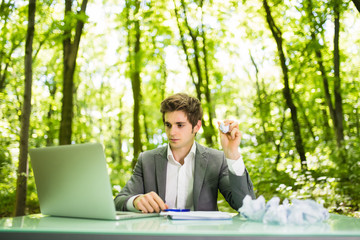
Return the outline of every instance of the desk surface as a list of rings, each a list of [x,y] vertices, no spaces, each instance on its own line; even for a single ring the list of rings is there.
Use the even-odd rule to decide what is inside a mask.
[[[188,239],[220,239],[260,239],[356,239],[360,239],[360,219],[332,214],[330,218],[325,222],[309,225],[298,226],[290,225],[268,225],[257,222],[248,221],[236,215],[232,220],[212,221],[206,221],[170,220],[163,217],[156,217],[116,221],[111,221],[54,217],[38,215],[31,215],[22,217],[8,218],[0,219],[0,239],[112,239]]]

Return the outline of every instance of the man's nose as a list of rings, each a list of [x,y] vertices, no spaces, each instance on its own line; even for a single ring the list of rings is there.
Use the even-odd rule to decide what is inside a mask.
[[[170,135],[175,135],[177,131],[175,127],[171,127],[170,130]]]

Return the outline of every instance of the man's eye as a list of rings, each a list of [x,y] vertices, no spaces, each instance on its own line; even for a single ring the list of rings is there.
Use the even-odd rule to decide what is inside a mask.
[[[170,124],[166,124],[164,125],[168,128],[171,128],[171,125]]]
[[[180,128],[186,126],[183,124],[178,124],[179,129]]]

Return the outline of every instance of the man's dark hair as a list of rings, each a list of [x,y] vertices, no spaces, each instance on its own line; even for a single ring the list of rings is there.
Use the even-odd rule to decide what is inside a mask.
[[[198,122],[198,120],[202,120],[203,112],[200,101],[196,98],[190,96],[184,93],[178,93],[171,96],[170,96],[161,102],[161,106],[160,111],[162,113],[163,121],[165,124],[165,120],[164,116],[166,112],[183,111],[186,115],[189,121],[192,125],[192,127],[196,127],[195,126]]]

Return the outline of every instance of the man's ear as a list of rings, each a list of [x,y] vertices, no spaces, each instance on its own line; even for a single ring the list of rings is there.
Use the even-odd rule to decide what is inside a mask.
[[[194,131],[193,129],[194,133],[197,133],[200,129],[202,125],[201,119],[200,121],[199,119],[197,123],[194,127]]]

